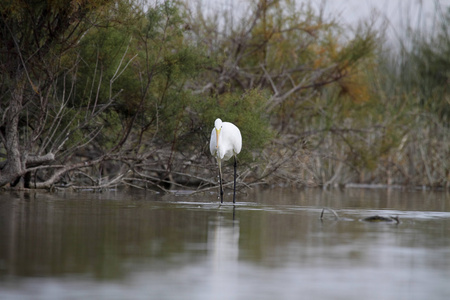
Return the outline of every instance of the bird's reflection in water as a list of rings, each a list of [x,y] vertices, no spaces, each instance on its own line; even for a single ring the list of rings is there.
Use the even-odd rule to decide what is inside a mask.
[[[226,295],[230,297],[233,290],[236,291],[235,287],[238,283],[239,245],[239,221],[235,219],[235,208],[233,205],[233,219],[228,219],[219,213],[216,218],[210,221],[208,231],[208,258],[211,265],[210,284],[212,295]]]

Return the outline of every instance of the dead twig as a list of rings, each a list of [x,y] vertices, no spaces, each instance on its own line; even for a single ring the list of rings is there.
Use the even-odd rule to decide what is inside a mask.
[[[334,215],[336,220],[340,220],[340,218],[336,212],[332,209],[328,208],[323,208],[320,216],[320,220],[323,220],[323,217],[324,213],[326,210],[330,212]]]

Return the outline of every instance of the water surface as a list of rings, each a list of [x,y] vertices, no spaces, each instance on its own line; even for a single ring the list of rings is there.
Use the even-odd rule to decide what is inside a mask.
[[[326,191],[312,190],[253,190],[238,195],[238,203],[219,205],[216,194],[188,195],[159,195],[141,192],[75,193],[0,193],[0,299],[296,299],[450,299],[450,196],[444,193],[354,189]],[[400,223],[369,223],[361,220],[372,215],[399,216]],[[319,219],[324,206],[333,209],[340,218],[328,211]],[[232,195],[225,195],[225,201],[231,201]]]

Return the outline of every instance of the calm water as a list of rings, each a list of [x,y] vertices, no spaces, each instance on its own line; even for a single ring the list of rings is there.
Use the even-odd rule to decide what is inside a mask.
[[[187,196],[161,195],[128,192],[52,194],[0,193],[0,299],[302,299],[450,299],[450,195],[442,193],[347,189],[343,191],[306,190],[302,191],[282,190],[254,191],[238,195],[239,203],[235,206],[228,204],[218,206],[216,194]],[[360,220],[371,215],[399,216],[400,223],[368,223]],[[337,220],[331,212],[326,212],[322,221],[320,215],[323,207],[334,208],[341,220]],[[232,196],[226,195],[225,201],[230,201]]]

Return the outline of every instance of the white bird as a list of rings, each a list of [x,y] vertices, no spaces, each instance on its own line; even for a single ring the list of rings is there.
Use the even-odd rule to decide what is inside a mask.
[[[219,118],[215,120],[215,126],[212,131],[211,135],[210,146],[210,152],[217,160],[219,168],[219,182],[221,203],[223,203],[222,173],[221,168],[221,164],[222,160],[227,161],[234,155],[234,184],[233,203],[235,203],[236,183],[236,173],[237,163],[236,156],[240,153],[242,146],[242,137],[240,131],[237,126],[229,122],[223,122]]]

